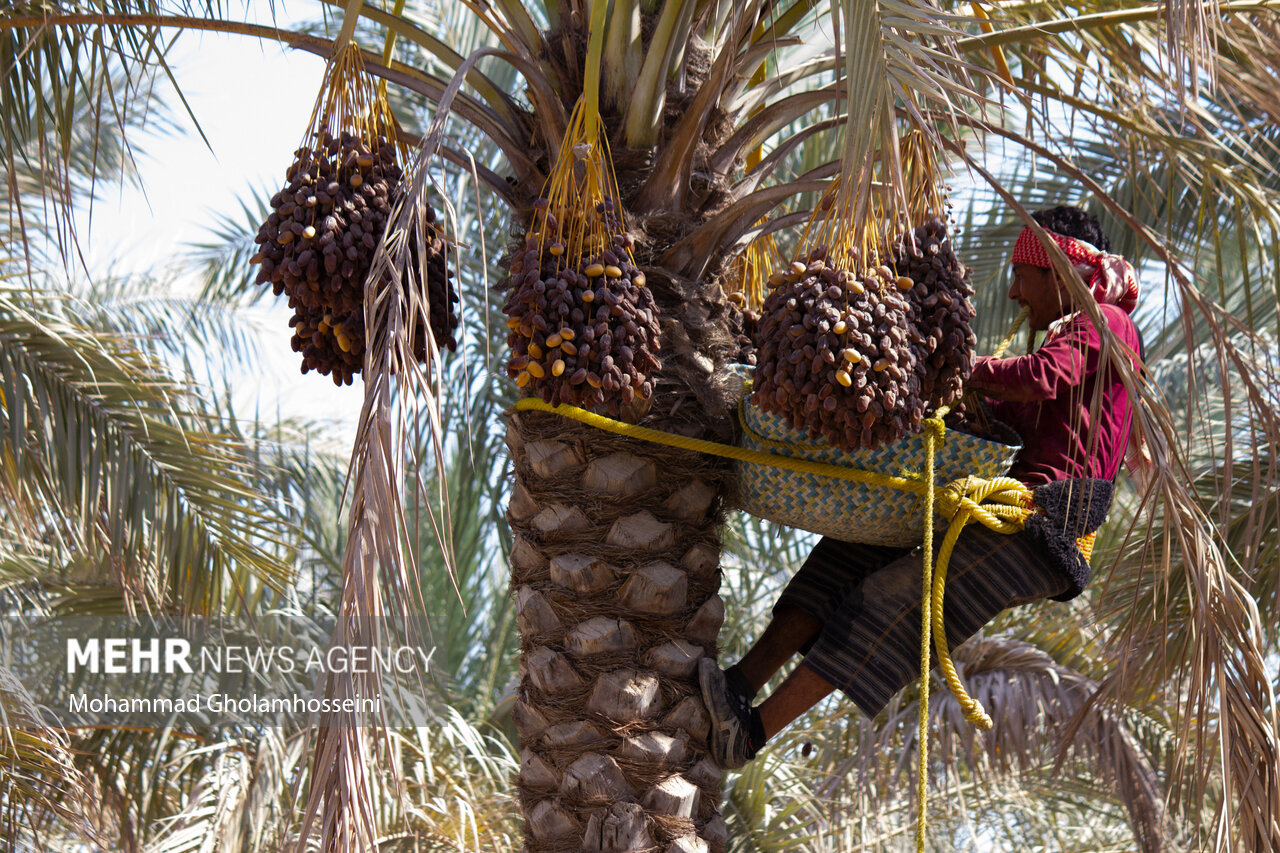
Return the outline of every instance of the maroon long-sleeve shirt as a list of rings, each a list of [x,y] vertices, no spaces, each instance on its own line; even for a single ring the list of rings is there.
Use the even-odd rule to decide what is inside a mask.
[[[1057,334],[1050,334],[1035,352],[1024,356],[996,359],[988,357],[978,358],[968,386],[991,398],[989,408],[992,416],[1014,428],[1022,438],[1024,446],[1008,475],[1032,486],[1063,479],[1087,477],[1113,480],[1123,462],[1131,416],[1129,399],[1122,383],[1110,368],[1099,369],[1101,337],[1086,315],[1078,312]],[[1128,315],[1115,305],[1101,304],[1100,310],[1111,331],[1135,353],[1139,352],[1139,335]],[[1095,390],[1101,392],[1094,409]]]

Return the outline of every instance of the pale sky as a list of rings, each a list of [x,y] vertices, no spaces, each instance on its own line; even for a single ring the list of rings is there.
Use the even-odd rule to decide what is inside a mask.
[[[174,245],[206,238],[204,227],[210,211],[232,211],[251,186],[280,185],[293,152],[303,137],[323,72],[322,58],[243,36],[192,32],[182,34],[171,58],[171,67],[210,144],[207,148],[176,97],[165,97],[171,111],[186,132],[167,136],[146,134],[132,140],[143,152],[137,161],[145,187],[106,194],[96,202],[88,255],[98,268],[113,261],[127,269],[145,270],[168,261]]]

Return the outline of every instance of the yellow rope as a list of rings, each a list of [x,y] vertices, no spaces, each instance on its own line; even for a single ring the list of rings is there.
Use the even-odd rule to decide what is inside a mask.
[[[936,649],[939,669],[968,722],[983,730],[991,730],[993,722],[981,704],[968,693],[952,661],[944,627],[944,600],[947,571],[951,554],[965,525],[973,518],[996,532],[1012,533],[1022,529],[1025,519],[1030,513],[1031,492],[1019,481],[1004,477],[985,480],[972,477],[951,483],[935,498],[933,487],[935,458],[938,443],[945,439],[944,409],[925,421],[928,490],[925,504],[951,522],[938,553],[936,568],[933,563],[933,513],[926,509],[924,523],[919,704],[916,853],[924,853],[927,827],[928,727],[930,685],[930,639]],[[1024,308],[1014,320],[1006,336],[995,349],[994,358],[1003,357],[1029,312]]]
[[[783,468],[794,471],[898,489],[924,495],[927,490],[924,480],[858,470],[809,460],[799,459],[673,434],[621,422],[569,405],[551,405],[538,398],[531,397],[518,400],[514,406],[515,411],[541,411],[561,415],[612,433],[684,449],[741,461]]]
[[[969,722],[984,730],[992,728],[992,722],[979,701],[969,696],[958,676],[951,658],[943,625],[944,611],[942,600],[950,556],[965,525],[975,518],[985,526],[998,532],[1013,533],[1022,529],[1024,520],[1032,512],[1027,507],[1031,493],[1022,483],[1008,478],[995,478],[988,480],[971,479],[962,482],[963,494],[952,484],[940,498],[937,506],[938,512],[951,521],[939,551],[937,566],[933,574],[934,605],[931,616],[934,643],[938,656],[939,668]],[[995,505],[982,505],[982,501],[993,501]]]
[[[941,605],[941,591],[935,590],[931,580],[933,569],[933,508],[935,501],[935,460],[937,444],[945,439],[945,425],[941,415],[924,420],[926,460],[926,479],[927,487],[925,499],[922,568],[921,636],[918,729],[917,804],[916,842],[918,850],[923,851],[925,843],[927,795],[928,722],[930,689],[929,677],[931,618],[934,611],[934,600]]]

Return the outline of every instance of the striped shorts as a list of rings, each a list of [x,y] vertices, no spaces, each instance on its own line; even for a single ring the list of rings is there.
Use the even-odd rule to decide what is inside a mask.
[[[822,626],[816,639],[803,649],[805,665],[840,690],[870,716],[876,716],[896,693],[919,677],[922,582],[921,551],[850,543],[824,537],[779,597],[773,613],[790,604],[817,619]],[[944,613],[945,634],[952,648],[967,639],[1006,608],[1064,593],[1069,586],[1066,576],[1022,533],[1002,534],[973,523],[960,535],[948,565]]]

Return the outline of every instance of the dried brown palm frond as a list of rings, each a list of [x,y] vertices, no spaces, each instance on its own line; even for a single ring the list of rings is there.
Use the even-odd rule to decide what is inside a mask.
[[[1134,821],[1141,821],[1141,849],[1181,849],[1177,828],[1165,820],[1157,757],[1172,734],[1132,710],[1117,714],[1091,709],[1092,681],[1021,640],[977,638],[976,643],[995,643],[985,651],[957,648],[960,668],[1002,711],[994,734],[975,733],[951,698],[943,696],[931,715],[941,739],[934,742],[937,773],[927,819],[932,838],[979,837],[1017,849],[1134,850]],[[815,852],[909,850],[915,802],[910,782],[917,704],[911,691],[896,698],[881,716],[869,721],[837,699],[813,711],[771,741],[760,758],[731,780],[727,814],[734,839],[748,839],[762,849]],[[1054,755],[1075,712],[1089,707],[1094,725],[1068,761],[1058,766]],[[988,660],[997,668],[988,670],[980,660]],[[1116,774],[1128,777],[1118,785]]]
[[[1167,822],[1161,774],[1123,712],[1095,701],[1099,683],[1061,663],[1041,649],[1022,640],[979,636],[956,648],[954,656],[973,695],[983,703],[998,723],[989,735],[978,734],[965,721],[962,708],[948,695],[937,702],[939,752],[946,763],[964,761],[969,769],[1009,774],[1043,765],[1047,757],[1057,752],[1059,766],[1066,755],[1075,771],[1092,774],[1093,781],[1114,792],[1129,814],[1130,823],[1142,851],[1164,850],[1171,831]]]
[[[1256,605],[1230,567],[1213,522],[1204,513],[1199,496],[1190,491],[1191,476],[1185,464],[1185,431],[1146,384],[1135,389],[1143,403],[1135,420],[1135,434],[1153,462],[1138,480],[1151,511],[1164,519],[1164,542],[1147,535],[1145,545],[1161,555],[1153,580],[1156,601],[1188,603],[1188,644],[1180,651],[1155,624],[1142,618],[1141,599],[1133,599],[1126,629],[1112,638],[1119,664],[1104,685],[1103,698],[1122,697],[1145,678],[1176,678],[1183,700],[1179,753],[1174,779],[1191,768],[1185,761],[1190,754],[1204,755],[1209,736],[1203,721],[1216,716],[1220,724],[1214,735],[1223,756],[1222,802],[1235,810],[1238,823],[1224,825],[1214,841],[1216,849],[1253,848],[1280,844],[1280,727],[1266,662]],[[1257,443],[1274,444],[1280,433],[1274,402],[1274,384],[1264,384],[1275,369],[1257,369],[1248,350],[1237,345],[1235,321],[1208,303],[1187,280],[1179,278],[1186,311],[1208,324],[1219,364],[1232,366],[1240,379],[1223,398],[1245,416],[1250,436],[1238,446],[1245,452]],[[1210,783],[1205,774],[1191,774],[1186,781],[1202,795]],[[1228,437],[1222,448],[1222,461],[1233,460],[1235,443]],[[1164,648],[1158,654],[1134,655],[1132,649],[1152,649],[1153,643]]]
[[[394,383],[404,384],[418,370],[412,341],[413,323],[406,325],[405,296],[397,275],[388,283],[380,261],[393,228],[383,234],[369,274],[361,285],[364,305],[365,343],[363,373],[365,396],[348,474],[350,508],[348,539],[342,565],[341,590],[330,648],[389,646],[391,640],[384,589],[410,591],[414,567],[403,536],[403,435],[395,428],[404,422],[395,416]],[[376,845],[377,827],[373,810],[374,762],[387,722],[380,700],[386,687],[380,671],[328,672],[316,688],[337,710],[322,712],[317,724],[308,794],[298,834],[297,850],[305,850],[316,824],[323,849],[371,849]],[[348,7],[331,62],[338,62],[349,50],[361,3],[357,0]],[[434,355],[434,341],[427,335],[428,370]],[[333,82],[338,88],[352,81],[340,77]],[[388,222],[398,221],[398,210],[392,209]]]
[[[1109,568],[1099,615],[1114,633],[1117,663],[1105,683],[1105,698],[1134,696],[1140,687],[1157,696],[1173,696],[1178,708],[1172,794],[1191,811],[1202,808],[1237,810],[1248,819],[1231,825],[1238,834],[1233,839],[1226,823],[1213,839],[1214,846],[1274,844],[1267,816],[1277,814],[1275,709],[1267,700],[1271,690],[1265,652],[1274,648],[1274,618],[1259,616],[1259,606],[1273,614],[1275,569],[1264,555],[1275,553],[1275,454],[1253,446],[1246,412],[1233,412],[1211,397],[1199,405],[1204,419],[1187,436],[1181,477],[1156,468],[1147,473],[1150,491],[1143,494],[1155,506],[1148,535],[1132,535],[1115,544],[1116,560]],[[1274,356],[1268,352],[1234,369],[1198,352],[1175,369],[1180,378],[1157,366],[1157,377],[1173,381],[1173,392],[1187,393],[1195,383],[1239,388],[1238,370],[1248,370],[1262,387],[1276,389]],[[1228,781],[1218,790],[1201,771],[1209,753],[1224,754]],[[1191,487],[1199,495],[1203,508],[1195,512],[1170,501],[1167,493]],[[1223,445],[1235,445],[1236,451],[1227,459],[1222,456]],[[1144,508],[1135,504],[1128,513],[1135,517]],[[1157,614],[1157,618],[1136,619],[1138,613]]]
[[[1228,811],[1240,815],[1240,822],[1217,822],[1212,841],[1214,849],[1261,849],[1274,842],[1269,815],[1275,814],[1275,769],[1274,709],[1257,700],[1271,692],[1267,669],[1253,662],[1261,645],[1252,604],[1222,562],[1207,560],[1204,552],[1182,552],[1182,546],[1204,547],[1193,538],[1176,533],[1177,526],[1192,524],[1202,528],[1205,519],[1168,513],[1164,519],[1167,535],[1140,553],[1127,549],[1128,558],[1155,578],[1154,588],[1143,590],[1132,607],[1142,608],[1153,599],[1162,617],[1119,632],[1130,651],[1119,660],[1105,684],[1104,699],[1131,694],[1133,680],[1149,678],[1176,667],[1177,682],[1167,686],[1180,698],[1172,792],[1193,810],[1215,806],[1220,816]],[[1204,763],[1215,753],[1222,755],[1222,781],[1203,772]],[[1181,617],[1191,628],[1176,623]]]
[[[420,418],[425,418],[436,470],[445,468],[440,409],[442,381],[437,343],[430,331],[432,304],[427,288],[436,282],[429,263],[437,251],[439,225],[427,197],[433,183],[430,168],[440,144],[449,101],[404,173],[404,191],[393,207],[365,284],[366,349],[363,371],[365,395],[349,470],[350,528],[333,646],[383,646],[396,636],[408,640],[420,614],[426,613],[406,520],[404,449]],[[313,760],[314,773],[298,843],[305,843],[314,820],[320,820],[321,846],[372,845],[376,827],[371,798],[371,761],[390,746],[378,733],[386,730],[385,710],[378,714],[336,712],[321,720]],[[383,696],[387,687],[376,673],[329,673],[325,685],[326,695],[347,698]],[[446,571],[453,577],[448,498],[442,478],[437,478],[438,493],[423,500],[440,544]],[[469,69],[479,57],[474,55],[457,75],[448,92],[456,93]]]
[[[342,585],[331,647],[377,647],[389,645],[388,610],[392,603],[384,600],[384,573],[390,575],[391,589],[413,590],[404,580],[413,560],[403,547],[402,445],[393,439],[392,381],[387,364],[371,365],[371,360],[388,357],[388,342],[370,339],[366,353],[365,378],[366,398],[350,468],[350,530],[342,567]],[[348,703],[348,709],[323,714],[316,731],[309,796],[301,824],[298,849],[302,849],[314,824],[318,822],[322,845],[329,849],[370,849],[376,840],[376,821],[372,811],[375,751],[382,743],[374,727],[387,725],[380,712],[371,714],[360,700],[384,695],[385,684],[377,671],[329,673],[321,683],[326,698]],[[402,353],[400,377],[415,369],[411,351],[406,359]],[[367,310],[366,318],[380,316],[375,310]],[[389,324],[397,328],[400,321],[392,319]]]
[[[1243,460],[1222,471],[1203,469],[1195,485],[1198,490],[1211,496],[1205,514],[1216,523],[1223,536],[1225,551],[1238,561],[1241,579],[1260,610],[1259,626],[1263,633],[1263,648],[1274,648],[1280,640],[1277,636],[1280,624],[1280,538],[1275,534],[1280,527],[1280,463],[1273,448],[1268,448],[1251,460]],[[1229,494],[1213,493],[1219,488],[1219,477],[1231,484]]]
[[[76,766],[72,750],[64,733],[47,725],[47,718],[8,667],[0,666],[0,781],[0,838],[11,851],[38,846],[45,829],[58,820],[80,826],[87,839],[96,840],[92,815],[96,810],[97,788]]]
[[[980,42],[986,49],[1053,41],[1051,49],[1071,45],[1073,40],[1053,38],[1064,33],[1079,35],[1096,30],[1108,30],[1114,36],[1127,25],[1139,22],[1152,22],[1158,37],[1143,47],[1148,53],[1148,63],[1165,79],[1173,83],[1161,88],[1186,107],[1202,93],[1203,86],[1215,84],[1221,45],[1219,40],[1224,21],[1241,12],[1247,13],[1264,4],[1188,0],[1179,3],[1142,5],[1128,8],[1082,7],[1066,2],[1036,3],[1021,2],[984,4],[984,9],[975,8],[984,22],[982,33],[967,40],[969,48]],[[1117,45],[1121,54],[1134,43],[1121,40]],[[1023,85],[1025,79],[1007,80],[1011,88]],[[1012,57],[1001,57],[1008,64],[1016,64]],[[1036,66],[1042,70],[1047,66],[1037,61]]]
[[[1036,824],[1055,812],[1067,815],[1082,805],[1079,788],[1088,788],[1090,808],[1112,801],[1125,810],[1133,838],[1144,852],[1176,848],[1175,829],[1166,816],[1159,749],[1173,736],[1139,714],[1100,707],[1094,701],[1098,682],[1056,660],[1042,649],[1021,639],[977,636],[954,650],[954,660],[973,695],[981,700],[996,722],[993,731],[981,733],[965,720],[963,708],[941,687],[930,700],[938,794],[931,796],[928,823],[946,826],[964,825],[966,810],[1008,809],[1034,838]],[[825,832],[848,833],[846,846],[820,849],[879,849],[896,834],[910,833],[915,797],[911,779],[918,707],[915,691],[907,690],[873,721],[850,716],[842,705],[806,719],[806,726],[785,736],[770,748],[805,763],[829,821],[816,822]],[[1060,749],[1069,750],[1064,762],[1058,755]],[[1085,724],[1071,728],[1082,717]]]

